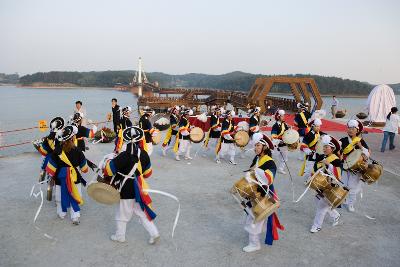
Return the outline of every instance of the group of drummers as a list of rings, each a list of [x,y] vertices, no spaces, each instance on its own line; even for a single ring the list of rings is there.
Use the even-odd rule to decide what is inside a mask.
[[[304,177],[306,187],[316,190],[316,213],[310,232],[315,233],[321,230],[327,212],[332,219],[334,226],[338,224],[340,215],[336,208],[344,206],[351,212],[355,211],[354,204],[363,182],[370,184],[379,179],[383,167],[376,162],[369,163],[370,151],[362,136],[363,124],[355,119],[347,122],[347,135],[339,140],[321,131],[322,123],[321,119],[312,115],[307,104],[299,103],[294,122],[297,130],[285,123],[285,111],[280,109],[276,111],[270,137],[261,130],[261,110],[258,106],[250,109],[248,122],[234,123],[235,112],[214,106],[209,120],[210,126],[207,132],[191,124],[189,117],[194,114],[190,108],[174,106],[169,109],[169,120],[161,119],[152,124],[151,119],[155,114],[154,110],[146,107],[140,111],[139,124],[134,126],[130,119],[132,109],[128,107],[121,108],[114,148],[112,153],[106,155],[97,166],[85,157],[84,138],[92,138],[97,130],[96,125],[90,129],[81,125],[82,114],[76,113],[67,124],[60,116],[50,122],[50,133],[36,147],[43,157],[41,181],[44,181],[47,173],[49,188],[55,184],[56,211],[59,218],[64,219],[69,208],[73,225],[80,225],[80,207],[83,203],[80,184],[87,185],[81,174],[87,172],[89,167],[98,174],[96,180],[88,182],[87,193],[98,202],[108,204],[117,204],[115,215],[116,229],[115,234],[111,235],[111,240],[118,242],[125,242],[126,226],[134,213],[138,216],[149,235],[149,243],[154,245],[160,236],[154,221],[156,215],[152,207],[146,179],[152,175],[151,158],[153,146],[161,143],[161,130],[167,130],[162,145],[162,153],[165,157],[170,149],[174,151],[175,160],[180,161],[182,156],[187,160],[191,160],[191,143],[199,143],[205,157],[212,146],[215,151],[215,162],[219,164],[225,158],[231,164],[236,165],[235,159],[237,147],[242,158],[250,151],[254,151],[255,155],[245,176],[233,185],[231,192],[246,214],[245,231],[249,232],[249,244],[242,249],[246,252],[252,252],[261,249],[260,235],[266,224],[265,244],[272,245],[273,241],[278,239],[278,229],[283,230],[276,212],[281,204],[273,183],[277,173],[285,174],[288,170],[288,153],[298,151],[303,161],[299,174]],[[205,123],[209,119],[204,114],[196,118]],[[51,191],[47,199],[51,200]]]

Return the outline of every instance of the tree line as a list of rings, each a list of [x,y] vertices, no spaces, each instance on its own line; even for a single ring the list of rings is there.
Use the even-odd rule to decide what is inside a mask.
[[[230,73],[219,75],[212,75],[193,73],[178,75],[172,75],[159,72],[154,72],[146,74],[149,81],[153,82],[157,81],[161,87],[182,87],[213,88],[232,90],[248,91],[251,87],[257,77],[272,77],[267,75],[253,74],[236,71]],[[56,84],[69,83],[84,87],[112,87],[120,85],[128,85],[133,81],[134,71],[116,71],[84,72],[75,72],[54,71],[50,72],[40,72],[33,74],[20,77],[19,82],[23,85],[29,85],[33,83],[51,83]],[[309,77],[314,78],[322,94],[329,94],[346,95],[351,94],[364,95],[368,95],[373,86],[369,83],[335,77],[329,77],[316,75],[296,74],[294,75],[285,75],[283,76],[302,77]],[[274,91],[279,92],[287,92],[287,86],[283,85],[278,85],[274,87]]]

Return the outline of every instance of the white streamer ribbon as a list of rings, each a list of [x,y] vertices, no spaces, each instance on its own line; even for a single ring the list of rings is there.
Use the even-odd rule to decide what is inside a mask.
[[[178,203],[178,209],[175,218],[172,230],[172,235],[171,233],[172,238],[174,237],[174,233],[179,219],[180,213],[180,202],[178,198],[174,195],[160,190],[148,189],[142,189],[142,191],[152,193],[160,194],[170,198],[174,200]],[[127,175],[118,172],[118,174],[119,174],[125,177],[123,182],[124,184],[127,179],[134,179],[136,178],[132,176],[131,177],[136,169],[136,163],[135,165],[131,172]],[[120,187],[120,191],[122,189],[123,183]]]
[[[317,171],[309,182],[308,185],[304,191],[299,197],[297,200],[292,199],[294,200],[293,201],[294,203],[298,203],[304,196],[309,189],[311,185],[312,181],[316,176],[316,174],[322,171],[323,169],[321,168],[317,170]]]
[[[160,194],[175,200],[178,204],[178,209],[175,218],[172,230],[172,235],[171,233],[172,238],[174,237],[174,233],[179,219],[180,213],[180,202],[178,198],[174,195],[160,190],[146,189],[144,189],[142,190],[146,192]]]
[[[364,204],[363,199],[363,192],[361,188],[360,193],[360,209],[363,210],[364,210],[362,213],[357,211],[354,213],[365,216],[365,217],[370,220],[374,220],[377,218],[370,216],[366,213],[364,207],[363,202]],[[346,170],[346,174],[348,178],[349,181],[349,172],[352,170]]]
[[[33,197],[38,198],[40,195],[41,201],[41,202],[35,214],[33,222],[34,224],[35,229],[42,233],[44,236],[45,237],[51,240],[57,241],[57,239],[41,230],[41,228],[36,225],[37,218],[38,218],[42,208],[44,200],[43,193],[41,186],[43,184],[49,181],[50,180],[45,180],[41,182],[39,182],[33,185],[30,193],[30,197],[35,196]],[[41,190],[37,193],[34,193],[36,186],[39,186],[39,190]]]
[[[102,141],[103,141],[104,137],[103,134],[104,132],[105,131],[101,130],[101,138],[98,140],[96,140],[92,141],[92,144],[96,144]]]

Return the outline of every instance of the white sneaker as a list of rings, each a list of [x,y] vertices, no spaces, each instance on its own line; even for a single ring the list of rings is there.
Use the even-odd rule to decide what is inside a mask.
[[[176,161],[180,161],[180,157],[178,156],[175,157]]]
[[[277,171],[282,174],[286,174],[286,172],[284,170],[280,169]]]
[[[221,162],[221,160],[219,159],[217,159],[215,160],[217,164],[220,164]]]
[[[75,225],[79,225],[80,223],[80,222],[79,218],[76,218],[72,220],[72,224]]]
[[[316,233],[322,230],[320,229],[322,228],[320,228],[313,226],[312,226],[310,230],[311,233]]]
[[[334,220],[332,224],[333,227],[339,224],[340,217],[340,213],[335,219],[334,217]]]
[[[229,163],[233,165],[237,165],[238,164],[234,161],[230,160]]]
[[[60,218],[62,221],[64,219],[66,215],[57,214],[58,218]]]
[[[166,154],[166,149],[163,148],[162,150],[162,154],[165,158]]]
[[[111,235],[110,238],[112,241],[123,243],[126,242],[125,237],[118,237],[114,234],[115,235]]]
[[[355,212],[355,209],[353,205],[352,204],[348,204],[347,207],[348,211],[351,212]]]
[[[262,247],[258,244],[259,245],[250,244],[249,245],[243,248],[243,251],[248,253],[260,250],[261,248]]]
[[[160,238],[160,235],[156,235],[158,236],[154,236],[150,237],[150,238],[148,242],[150,245],[154,245]]]
[[[185,156],[185,160],[192,160],[193,158],[189,156]]]

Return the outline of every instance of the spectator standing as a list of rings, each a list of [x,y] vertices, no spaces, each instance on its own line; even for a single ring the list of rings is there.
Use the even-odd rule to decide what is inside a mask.
[[[333,120],[336,116],[337,109],[339,102],[336,98],[336,96],[333,96],[331,107],[332,118]]]
[[[385,150],[388,139],[389,139],[389,150],[393,150],[395,148],[394,143],[394,138],[396,134],[399,130],[398,129],[400,125],[400,119],[396,112],[398,111],[397,107],[392,107],[390,112],[389,113],[386,118],[386,123],[384,129],[383,127],[383,132],[384,136],[382,142],[381,148],[381,152],[384,152]]]
[[[117,102],[117,99],[115,98],[113,98],[111,102],[112,102],[112,117],[114,129],[114,131],[117,135],[118,133],[118,129],[120,121],[120,107]]]

